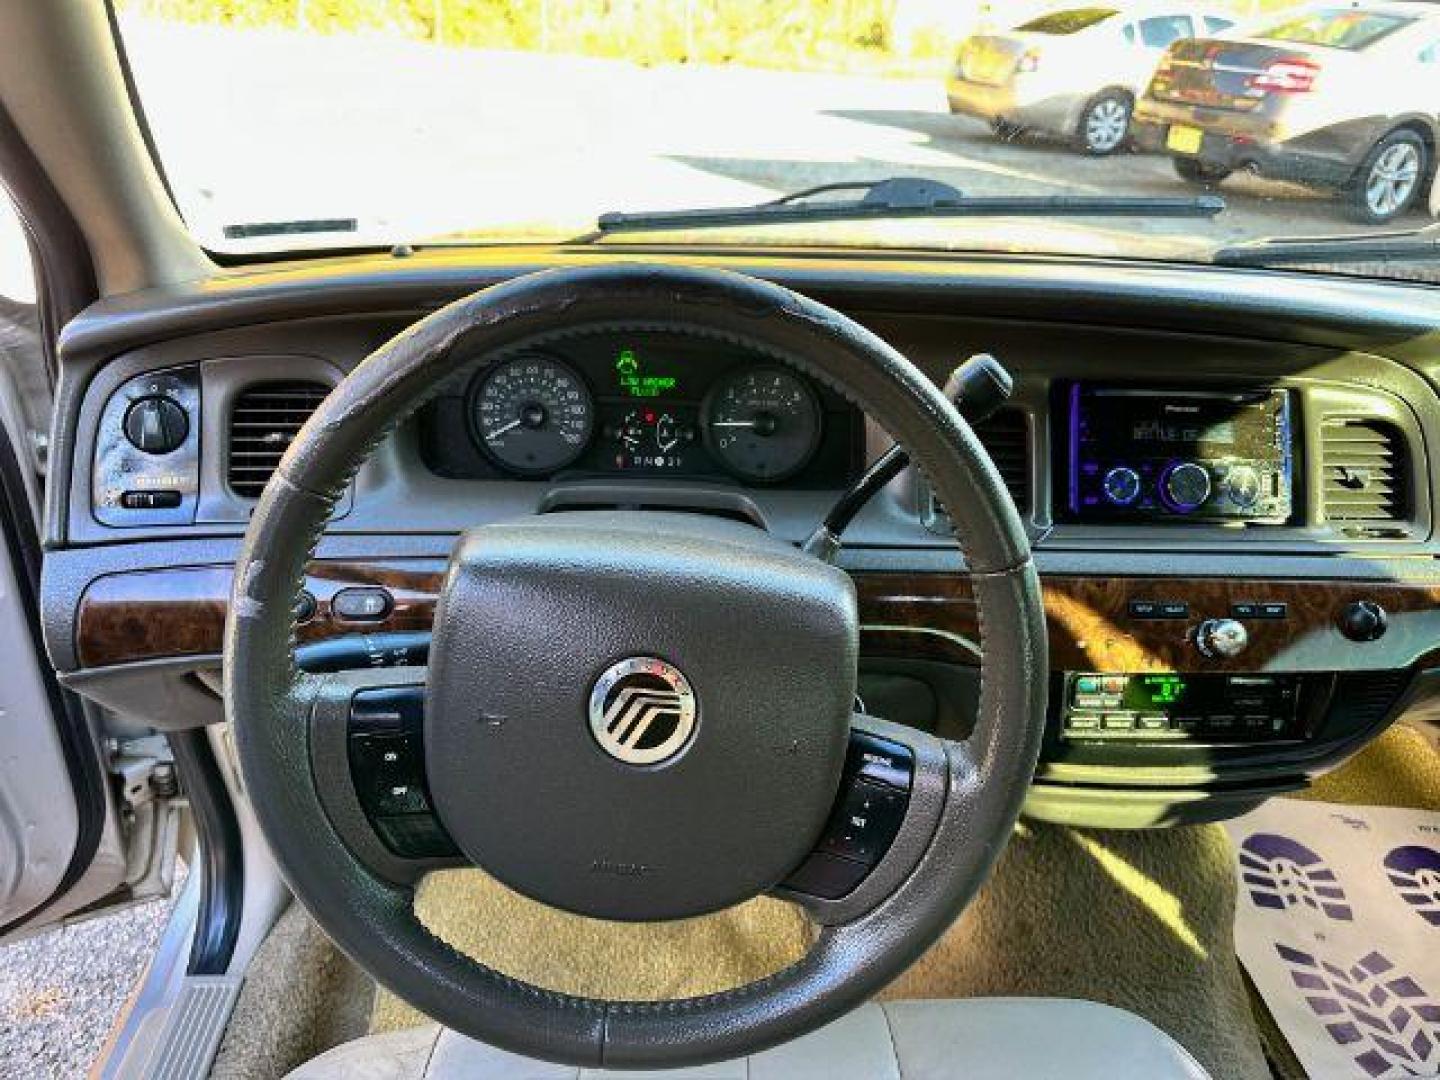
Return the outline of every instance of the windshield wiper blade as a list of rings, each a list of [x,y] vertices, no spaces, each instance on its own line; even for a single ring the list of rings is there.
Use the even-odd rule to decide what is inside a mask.
[[[1378,233],[1264,238],[1218,249],[1210,257],[1216,265],[1239,266],[1297,265],[1381,261],[1422,261],[1440,258],[1440,222],[1419,229]]]
[[[872,182],[834,183],[805,189],[768,202],[730,207],[605,213],[599,217],[595,231],[582,241],[622,233],[704,229],[792,222],[845,221],[873,218],[912,218],[1016,216],[1039,217],[1082,216],[1087,217],[1210,218],[1224,211],[1226,202],[1220,196],[1204,195],[1171,197],[1054,195],[968,196],[947,183],[921,178],[898,177]],[[826,197],[845,192],[861,193],[850,199]]]
[[[354,218],[329,218],[325,219],[306,219],[251,222],[224,225],[222,232],[225,239],[254,239],[289,236],[337,233],[355,233],[358,229],[358,221]]]

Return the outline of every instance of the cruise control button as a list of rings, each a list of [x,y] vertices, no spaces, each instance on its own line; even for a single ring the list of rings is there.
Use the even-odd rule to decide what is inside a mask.
[[[903,745],[860,732],[855,732],[851,734],[846,773],[908,792],[912,782],[913,758],[909,749]]]
[[[848,894],[857,887],[869,871],[869,867],[853,860],[819,852],[811,855],[803,865],[782,884],[793,891],[825,899],[837,899]]]
[[[459,854],[454,843],[435,817],[430,815],[407,814],[381,817],[374,820],[374,826],[384,842],[396,854],[409,858],[445,857]]]
[[[908,800],[903,794],[862,780],[855,783],[843,797],[819,845],[822,851],[871,865],[878,862],[897,832],[904,816]]]
[[[351,587],[339,591],[331,599],[331,612],[342,619],[357,621],[380,621],[388,615],[392,607],[392,598],[387,590],[376,587]]]
[[[374,794],[370,807],[373,813],[378,816],[388,816],[429,813],[431,808],[422,786],[417,782],[397,782],[383,787]]]

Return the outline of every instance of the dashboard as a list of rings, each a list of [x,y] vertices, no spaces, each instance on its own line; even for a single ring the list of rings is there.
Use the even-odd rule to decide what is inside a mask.
[[[977,430],[1025,520],[1042,578],[1050,642],[1051,718],[1029,812],[1056,820],[1103,825],[1163,824],[1235,814],[1349,755],[1406,709],[1432,709],[1440,691],[1440,578],[1433,513],[1440,489],[1431,449],[1440,444],[1440,316],[1427,290],[1356,282],[1319,287],[1293,277],[1168,267],[1075,270],[1059,263],[913,262],[818,254],[715,260],[796,288],[843,310],[897,347],[939,385],[964,356],[988,350],[1016,376],[1013,397]],[[526,269],[501,252],[260,269],[202,289],[179,288],[100,304],[65,332],[43,597],[49,649],[69,685],[122,714],[184,726],[221,718],[213,685],[235,551],[263,482],[316,402],[369,353],[435,305]],[[655,328],[594,333],[523,353],[477,357],[378,448],[344,495],[305,582],[298,642],[312,663],[374,666],[419,659],[454,537],[484,523],[574,508],[659,508],[734,517],[798,544],[890,440],[869,418],[816,382],[728,343],[682,339]],[[848,528],[839,561],[855,579],[863,627],[861,697],[870,713],[961,736],[975,708],[979,614],[945,515],[921,477],[905,471]]]

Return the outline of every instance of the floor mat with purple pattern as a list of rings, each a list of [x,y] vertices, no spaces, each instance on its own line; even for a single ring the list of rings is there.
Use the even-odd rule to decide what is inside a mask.
[[[1440,1076],[1440,814],[1414,810],[1347,806],[1278,799],[1227,825],[1235,846],[1238,887],[1235,942],[1240,959],[1295,1053],[1313,1080],[1357,1077],[1366,1080]]]

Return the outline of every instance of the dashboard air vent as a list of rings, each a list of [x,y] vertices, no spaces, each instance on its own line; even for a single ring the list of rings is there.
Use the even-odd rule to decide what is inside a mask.
[[[228,441],[228,483],[234,494],[243,498],[258,498],[286,450],[299,430],[331,389],[326,385],[312,382],[286,381],[257,384],[242,391],[235,400],[230,418]]]
[[[1406,521],[1411,513],[1409,465],[1404,439],[1398,428],[1388,422],[1364,419],[1326,420],[1321,431],[1323,476],[1321,496],[1323,514],[1326,520],[1344,526],[1394,523]]]
[[[976,434],[988,452],[1022,516],[1028,515],[1031,509],[1030,448],[1027,417],[1020,409],[1008,408],[1001,410],[975,427]],[[948,517],[933,495],[927,492],[923,511],[923,523],[933,532],[949,534],[952,528]]]
[[[1024,411],[1012,408],[1001,410],[975,427],[976,433],[990,455],[1020,512],[1026,514],[1031,507],[1030,474],[1030,452],[1027,420]]]

